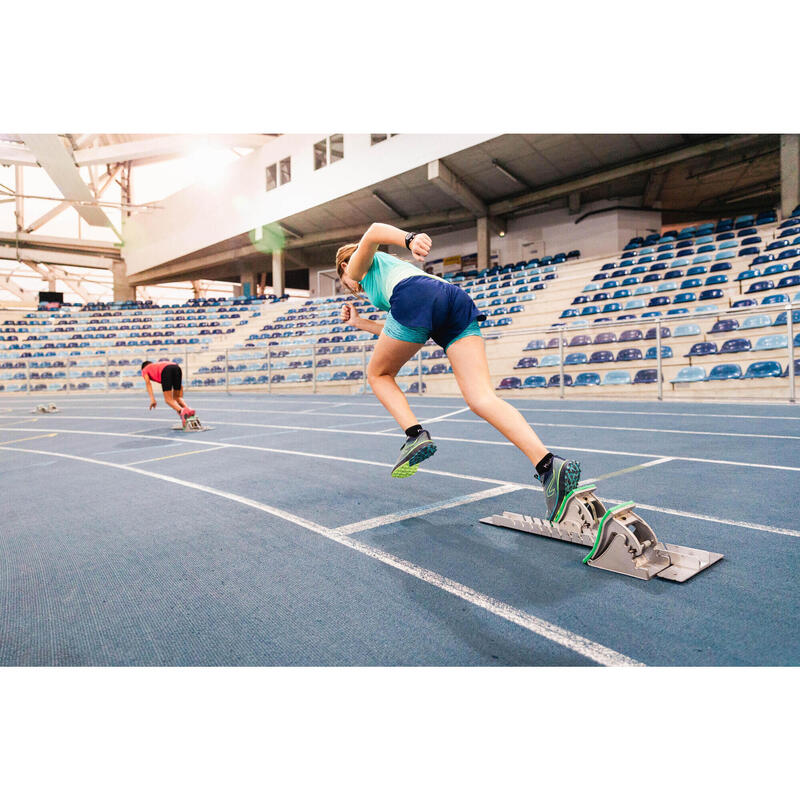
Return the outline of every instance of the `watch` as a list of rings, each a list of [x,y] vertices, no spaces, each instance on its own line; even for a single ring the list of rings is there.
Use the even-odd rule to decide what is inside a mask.
[[[410,246],[413,239],[419,234],[415,233],[407,233],[405,237],[405,244],[406,248],[410,250]]]

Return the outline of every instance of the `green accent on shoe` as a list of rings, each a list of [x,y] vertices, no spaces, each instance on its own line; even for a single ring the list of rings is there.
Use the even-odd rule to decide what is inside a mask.
[[[576,492],[595,489],[597,485],[591,484],[579,485],[566,496],[559,507],[552,521],[557,524],[561,519],[562,518],[569,500]]]
[[[594,557],[600,541],[604,525],[612,515],[621,510],[632,507],[636,504],[632,501],[622,503],[607,510],[603,517],[602,517],[598,526],[598,531],[592,548],[588,555],[583,559],[583,563],[586,564]]]

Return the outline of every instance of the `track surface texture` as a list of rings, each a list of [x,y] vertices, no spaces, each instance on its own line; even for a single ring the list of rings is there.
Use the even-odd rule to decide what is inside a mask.
[[[583,566],[580,546],[481,524],[480,518],[507,510],[544,517],[544,498],[527,459],[457,399],[422,397],[410,401],[439,447],[406,481],[389,478],[404,436],[373,396],[190,394],[188,399],[209,431],[189,434],[171,430],[176,418],[162,405],[148,412],[146,395],[59,397],[60,414],[34,415],[32,400],[0,398],[0,665],[545,665],[797,665],[800,661],[800,523],[796,503],[800,486],[800,409],[787,405],[762,405],[513,400],[550,449],[583,464],[582,483],[592,479],[605,502],[632,500],[662,541],[724,553],[724,560],[686,582],[642,581]]]

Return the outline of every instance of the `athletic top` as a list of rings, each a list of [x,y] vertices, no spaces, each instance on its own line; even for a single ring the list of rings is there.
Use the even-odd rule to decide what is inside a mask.
[[[155,363],[151,363],[142,370],[142,375],[148,377],[152,381],[160,383],[163,369],[168,366],[174,365],[174,362],[157,362]]]
[[[360,282],[365,293],[373,305],[382,310],[390,311],[390,300],[396,285],[406,278],[423,276],[437,280],[449,285],[443,278],[427,273],[410,263],[389,254],[381,252],[376,252],[368,271]]]

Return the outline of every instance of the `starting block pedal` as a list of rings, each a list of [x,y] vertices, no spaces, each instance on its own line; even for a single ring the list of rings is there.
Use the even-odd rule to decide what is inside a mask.
[[[629,501],[607,509],[604,504],[594,493],[595,485],[580,486],[567,496],[554,517],[553,522],[509,512],[480,519],[483,523],[500,526],[583,545],[592,548],[582,563],[645,580],[655,577],[683,582],[723,558],[723,554],[659,542],[653,530],[634,510],[635,504]]]
[[[38,405],[31,413],[37,414],[38,413],[59,413],[60,409],[56,405],[52,403],[48,405]]]
[[[211,430],[212,428],[207,426],[203,426],[202,424],[196,416],[191,416],[186,418],[184,424],[179,423],[172,426],[173,430],[188,432],[199,432]]]

